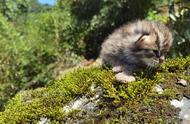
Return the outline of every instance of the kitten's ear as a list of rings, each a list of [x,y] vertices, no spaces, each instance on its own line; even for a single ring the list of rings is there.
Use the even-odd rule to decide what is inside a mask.
[[[149,36],[148,34],[144,34],[142,35],[141,35],[135,43],[137,45],[142,43],[142,42],[147,40]]]

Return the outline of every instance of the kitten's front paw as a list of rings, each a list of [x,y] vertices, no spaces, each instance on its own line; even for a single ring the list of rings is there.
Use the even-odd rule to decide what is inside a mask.
[[[124,69],[122,66],[114,66],[112,69],[113,72],[116,73],[122,72]]]
[[[121,72],[115,75],[117,81],[123,82],[123,83],[127,82],[131,82],[136,80],[134,76],[130,75],[128,75],[124,72]]]

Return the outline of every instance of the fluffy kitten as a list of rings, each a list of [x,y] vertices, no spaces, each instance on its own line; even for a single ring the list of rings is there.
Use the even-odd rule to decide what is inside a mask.
[[[132,74],[133,71],[143,67],[143,68],[148,66],[152,67],[156,67],[157,66],[164,61],[166,53],[168,52],[172,44],[172,35],[167,27],[163,24],[162,23],[145,20],[140,20],[133,22],[123,26],[116,30],[103,42],[102,47],[100,54],[100,59],[102,60],[103,64],[113,67],[113,71],[117,73],[116,76],[117,80],[124,82],[136,81]]]

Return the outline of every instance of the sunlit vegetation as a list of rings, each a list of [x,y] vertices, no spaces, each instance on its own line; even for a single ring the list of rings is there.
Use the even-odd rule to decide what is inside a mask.
[[[4,111],[6,105],[8,100],[14,97],[8,105],[6,112],[0,119],[4,119],[13,111],[20,107],[20,109],[27,109],[28,114],[33,112],[33,108],[27,108],[27,105],[18,99],[25,91],[23,90],[28,90],[25,95],[35,94],[33,99],[37,99],[28,104],[37,108],[43,109],[42,106],[48,102],[47,110],[39,111],[40,116],[48,116],[54,118],[57,114],[62,115],[55,109],[59,109],[60,99],[53,96],[46,98],[41,97],[46,91],[52,93],[54,89],[50,89],[57,85],[60,89],[59,84],[54,82],[61,72],[76,65],[84,59],[94,59],[98,56],[101,44],[106,37],[110,33],[116,28],[129,21],[137,19],[146,19],[160,21],[168,25],[173,33],[174,39],[174,44],[168,56],[171,58],[188,56],[190,52],[190,19],[190,4],[189,0],[163,0],[159,1],[153,0],[83,0],[57,0],[56,5],[52,6],[39,4],[36,0],[4,0],[0,2],[0,85],[0,110]],[[92,74],[87,70],[82,70],[78,75],[83,74],[92,80],[91,76],[95,76],[95,80],[105,86],[105,82],[109,84],[114,82],[110,76],[113,75],[107,70],[93,69]],[[167,73],[174,72],[178,73],[188,68],[189,62],[187,62],[185,58],[180,58],[173,61],[169,61],[164,65],[162,67],[161,72]],[[129,84],[129,91],[138,85],[139,89],[136,90],[136,92],[126,93],[119,95],[114,94],[113,96],[116,101],[113,101],[115,105],[120,105],[121,99],[134,98],[139,91],[143,93],[142,97],[152,88],[147,86],[148,90],[142,91],[144,88],[143,80],[134,84]],[[16,122],[22,123],[21,121],[24,117],[23,123],[28,121],[28,119],[40,119],[35,115],[21,115],[25,113],[20,113],[17,115],[13,115]],[[63,92],[72,96],[65,99],[61,98],[62,101],[65,102],[71,99],[76,95],[81,93],[81,92],[76,85],[76,93],[71,91],[69,83],[65,81],[69,92],[57,90],[57,92]],[[51,105],[54,104],[54,101],[45,101],[53,97],[56,99],[55,103],[58,108],[51,109]],[[90,80],[82,80],[81,85],[84,84],[84,88],[86,88]],[[124,86],[117,87],[119,93],[122,92]],[[172,93],[176,93],[175,92],[167,92],[167,96],[173,97]],[[79,80],[80,78],[74,73],[74,79]],[[181,76],[189,81],[188,77],[181,75]],[[154,79],[153,84],[158,83]],[[57,116],[58,120],[62,116]],[[67,78],[65,76],[63,83]],[[44,88],[39,88],[39,87],[47,86]],[[102,74],[104,71],[107,75]],[[133,103],[125,103],[129,105]],[[172,75],[170,80],[173,80]],[[175,77],[177,75],[171,74]],[[174,89],[167,89],[170,91]],[[170,79],[168,78],[168,84]],[[53,86],[48,86],[53,84]],[[37,88],[37,90],[32,90]],[[19,91],[20,93],[16,95]],[[30,118],[25,118],[26,116]]]

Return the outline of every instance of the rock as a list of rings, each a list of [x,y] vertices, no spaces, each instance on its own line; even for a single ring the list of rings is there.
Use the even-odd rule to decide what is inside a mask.
[[[177,79],[177,84],[179,84],[183,86],[187,86],[187,81],[183,79]]]
[[[163,89],[160,85],[157,84],[153,89],[153,91],[157,92],[158,94],[162,94],[164,90]]]
[[[190,121],[190,99],[189,99],[185,97],[183,97],[181,101],[175,100],[175,99],[171,101],[170,100],[171,105],[175,106],[176,108],[180,108],[181,110],[179,114],[179,118],[183,120],[182,123],[184,121],[184,124],[185,124],[185,122]]]
[[[39,120],[38,124],[50,124],[50,120],[47,118],[40,118],[40,122]]]
[[[181,124],[190,124],[190,120],[183,120]]]
[[[98,109],[98,105],[97,104],[100,100],[100,99],[103,94],[102,88],[98,86],[97,88],[95,84],[92,84],[90,88],[92,92],[96,92],[94,94],[94,96],[90,96],[90,98],[88,94],[83,95],[85,96],[78,97],[73,100],[63,107],[63,111],[66,113],[68,113],[74,110],[80,110],[85,111],[85,112],[90,114],[91,113],[92,113]]]
[[[189,100],[190,98],[190,94],[184,94],[184,97],[188,98]]]

